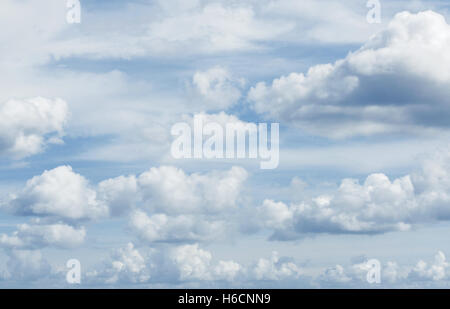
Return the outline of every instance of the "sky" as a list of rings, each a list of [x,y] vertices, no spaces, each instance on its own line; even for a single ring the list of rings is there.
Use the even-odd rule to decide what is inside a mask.
[[[237,1],[175,0],[74,1],[58,0],[3,0],[0,5],[0,158],[0,288],[408,288],[445,288],[450,286],[450,244],[447,238],[450,232],[450,86],[450,6],[447,1],[379,1],[379,22],[370,22],[372,6],[364,0],[244,0]],[[183,122],[191,125],[199,116],[208,124],[279,124],[279,164],[274,169],[260,169],[260,159],[176,159],[171,151],[173,125]],[[80,261],[81,283],[67,282],[69,259]],[[381,282],[370,283],[367,278],[369,260],[379,260]]]

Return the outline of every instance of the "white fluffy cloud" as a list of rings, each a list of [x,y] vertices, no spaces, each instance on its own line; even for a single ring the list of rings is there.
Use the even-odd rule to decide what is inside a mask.
[[[271,200],[264,200],[263,204],[258,210],[259,218],[265,227],[276,229],[284,228],[293,218],[293,214],[287,205],[281,202],[275,202]]]
[[[2,202],[2,208],[11,213],[22,216],[41,217],[51,221],[62,221],[75,226],[80,222],[116,216],[129,215],[129,227],[142,240],[147,242],[202,241],[222,237],[227,226],[226,220],[222,215],[233,214],[240,202],[243,183],[247,177],[247,173],[243,168],[235,167],[225,171],[213,171],[201,174],[186,174],[183,170],[170,166],[155,167],[137,176],[121,176],[100,182],[95,188],[83,176],[74,172],[70,166],[61,166],[34,177],[27,181],[25,188]],[[3,245],[16,246],[28,246],[28,242],[23,240],[28,234],[43,231],[43,225],[29,226],[25,224],[20,227],[19,235],[3,236]],[[65,229],[55,229],[53,235],[60,233],[64,239],[64,232],[71,228],[74,233],[82,232],[84,238],[84,229],[80,230],[62,224]],[[62,245],[50,241],[50,245]],[[74,236],[74,241],[81,239]],[[48,226],[54,228],[60,225]],[[47,235],[52,231],[46,230]]]
[[[164,214],[156,214],[149,216],[144,211],[136,210],[131,214],[129,224],[132,231],[142,240],[146,242],[180,242],[203,241],[215,239],[222,236],[225,229],[225,223],[222,221],[217,221],[205,218],[200,215],[190,215],[168,216]]]
[[[311,67],[306,74],[300,73],[292,73],[274,80],[270,86],[261,81],[249,91],[248,97],[255,111],[268,117],[293,124],[310,133],[336,138],[358,135],[369,135],[389,132],[420,133],[425,129],[448,128],[447,118],[450,112],[447,100],[450,94],[450,57],[447,51],[450,47],[450,28],[442,15],[431,11],[427,11],[416,14],[403,12],[396,15],[386,29],[371,38],[363,47],[332,64],[322,64]]]
[[[67,121],[68,115],[68,106],[63,100],[59,99],[52,100],[40,97],[21,100],[11,100],[4,102],[0,102],[0,155],[4,155],[18,159],[23,158],[41,152],[48,143],[62,143],[61,137],[64,135],[64,126]]]
[[[98,282],[105,284],[121,285],[126,283],[141,284],[168,284],[181,283],[185,286],[195,286],[197,282],[211,286],[232,286],[238,283],[249,287],[255,282],[262,280],[276,284],[275,282],[289,280],[294,281],[299,280],[303,272],[293,259],[285,257],[279,257],[275,251],[269,259],[262,258],[255,262],[248,265],[244,265],[232,260],[216,260],[211,252],[202,248],[197,244],[193,244],[170,247],[151,248],[149,255],[136,248],[131,242],[124,247],[115,251],[112,255],[110,261],[99,266],[87,272],[87,282]]]
[[[41,175],[34,177],[27,181],[25,188],[17,194],[12,196],[4,207],[16,214],[28,216],[47,216],[70,220],[75,220],[92,219],[108,215],[108,209],[105,204],[97,200],[97,192],[90,187],[87,180],[82,176],[74,172],[70,166],[61,166],[54,169],[46,171]]]
[[[9,235],[5,234],[0,234],[0,246],[5,248],[24,249],[34,249],[46,247],[67,248],[73,248],[82,245],[86,237],[86,228],[79,224],[84,221],[106,217],[109,213],[107,205],[96,198],[97,194],[89,185],[88,181],[82,176],[74,172],[70,166],[62,166],[46,171],[40,175],[34,177],[27,181],[25,188],[15,194],[10,194],[9,198],[1,203],[3,210],[19,216],[25,216],[32,217],[31,223],[18,224],[16,231]]]
[[[52,272],[51,266],[45,258],[43,257],[41,252],[37,250],[12,250],[8,252],[9,260],[8,258],[6,265],[6,269],[1,276],[2,279],[14,282],[28,282],[45,278],[50,276]]]
[[[446,260],[445,254],[441,251],[438,251],[435,256],[434,262],[429,264],[422,260],[419,261],[409,274],[410,278],[422,280],[430,280],[437,281],[445,279],[448,279],[448,273],[449,264]]]
[[[274,281],[290,279],[297,279],[302,275],[302,270],[291,260],[279,257],[277,252],[273,252],[270,259],[260,258],[256,264],[253,269],[253,274],[257,280],[272,280]]]
[[[429,287],[444,286],[448,281],[448,271],[449,265],[446,259],[445,255],[442,251],[438,251],[435,255],[433,261],[427,263],[421,259],[416,265],[400,264],[394,261],[390,261],[383,263],[380,262],[380,281],[379,287],[385,287],[408,288],[421,286],[422,287],[428,286]],[[372,267],[364,260],[363,262],[346,266],[338,265],[325,269],[313,280],[312,284],[321,287],[369,287],[374,285],[368,284],[367,279],[368,272]]]
[[[126,246],[115,251],[112,255],[112,262],[99,272],[94,271],[87,274],[90,278],[100,279],[104,283],[110,284],[127,283],[142,283],[148,281],[150,278],[150,270],[151,266],[147,258],[136,249],[133,243],[128,243]]]
[[[343,266],[341,265],[334,265],[336,266],[326,268],[319,276],[317,279],[322,285],[327,285],[328,283],[339,284],[343,283],[347,283],[353,279],[347,275]]]
[[[149,242],[179,242],[204,241],[218,238],[223,236],[229,225],[225,220],[238,208],[243,183],[247,177],[247,173],[243,168],[234,167],[227,171],[213,171],[208,173],[187,175],[183,170],[169,166],[164,166],[157,168],[153,168],[137,177],[138,188],[133,194],[127,194],[132,199],[123,206],[136,209],[131,213],[129,223],[131,229],[141,240]],[[114,200],[109,200],[114,204]]]
[[[278,239],[294,239],[310,233],[383,233],[389,231],[406,231],[416,224],[446,220],[450,219],[450,209],[448,205],[450,198],[450,186],[449,159],[448,152],[442,152],[424,161],[423,169],[409,175],[391,180],[384,174],[370,174],[361,185],[357,179],[344,179],[337,190],[311,199],[289,204],[267,200],[257,209],[257,216],[260,226],[274,231],[273,238]]]
[[[213,269],[213,272],[215,280],[223,280],[232,282],[232,281],[236,279],[236,277],[242,273],[243,269],[243,268],[240,264],[236,262],[231,260],[227,261],[222,261],[221,259]]]
[[[149,210],[153,213],[162,213],[170,215],[208,213],[216,213],[236,208],[240,197],[242,186],[248,175],[245,169],[238,167],[233,167],[227,171],[213,171],[201,174],[197,173],[187,174],[181,169],[171,166],[154,167],[138,176],[119,177],[103,181],[99,185],[100,197],[120,213],[120,208],[129,208],[122,211],[137,207]]]
[[[158,203],[150,206],[168,213],[187,213],[191,214],[199,211],[212,213],[230,208],[235,208],[242,188],[242,183],[247,179],[247,173],[242,167],[232,167],[229,171],[211,172],[207,174],[200,174],[194,173],[190,175],[186,175],[183,171],[177,168],[168,166],[163,166],[159,168],[153,168],[146,172],[140,175],[139,180],[144,192],[144,197],[158,199]]]
[[[193,96],[192,98],[194,105],[200,103],[202,108],[205,110],[223,110],[227,109],[236,103],[241,96],[241,88],[245,85],[245,80],[236,78],[225,68],[220,66],[216,66],[204,71],[197,71],[193,77],[189,89]]]
[[[17,231],[13,232],[12,235],[0,234],[0,246],[8,248],[21,249],[34,249],[48,246],[62,248],[72,248],[81,245],[84,241],[86,235],[86,231],[84,227],[78,228],[78,229],[66,224],[21,224],[17,226]]]
[[[193,245],[186,245],[176,248],[172,254],[172,258],[174,262],[177,266],[180,272],[180,280],[194,279],[197,280],[209,280],[211,276],[209,267],[211,262],[212,257],[211,253],[205,250],[200,249],[197,243]]]
[[[110,210],[110,214],[114,216],[118,216],[122,215],[127,212],[136,204],[140,197],[137,196],[139,188],[138,179],[133,175],[128,176],[121,176],[105,180],[99,183],[97,191],[98,191],[99,199],[105,202],[108,206]]]
[[[241,270],[241,266],[237,263],[233,261],[219,261],[216,265],[212,261],[212,254],[208,251],[199,248],[198,244],[186,245],[175,248],[171,254],[171,258],[177,267],[179,271],[180,280],[184,281],[199,280],[233,280]]]

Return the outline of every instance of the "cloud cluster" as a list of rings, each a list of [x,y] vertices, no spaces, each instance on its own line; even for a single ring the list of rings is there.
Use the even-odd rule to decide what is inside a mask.
[[[177,246],[172,248],[167,247],[154,250],[149,254],[144,254],[135,248],[133,244],[129,243],[123,248],[118,250],[111,258],[111,263],[103,264],[101,269],[89,272],[89,281],[118,285],[129,282],[144,284],[175,284],[179,283],[190,286],[200,282],[209,286],[216,284],[223,286],[232,286],[237,283],[251,286],[253,282],[263,281],[275,283],[279,281],[292,280],[302,280],[302,271],[300,267],[291,257],[279,257],[277,252],[273,252],[270,258],[260,258],[256,262],[244,265],[232,260],[216,260],[211,252],[200,247],[197,243]]]
[[[380,262],[380,284],[371,284],[367,282],[367,274],[371,268],[366,259],[359,262],[318,268],[302,266],[292,258],[284,256],[280,257],[276,251],[268,258],[260,258],[245,265],[232,260],[217,260],[210,251],[203,249],[197,244],[155,249],[145,252],[144,248],[136,248],[134,244],[129,243],[111,253],[109,260],[85,271],[84,284],[105,287],[111,286],[118,287],[128,286],[141,287],[175,287],[179,285],[186,287],[251,287],[263,285],[272,288],[283,287],[287,282],[289,287],[330,288],[372,288],[376,287],[391,288],[444,287],[449,285],[450,271],[446,256],[439,250],[431,261],[421,260],[411,265],[390,260]],[[52,279],[45,284],[56,284],[64,275],[45,260],[39,250],[12,250],[7,252],[8,257],[7,266],[0,274],[0,279],[15,283],[24,280],[29,284]]]
[[[68,116],[68,108],[67,103],[60,99],[53,100],[39,97],[22,100],[9,100],[5,102],[0,102],[0,155],[11,157],[15,159],[20,159],[41,152],[49,143],[62,143],[61,137],[64,135],[64,125],[66,124]]]
[[[148,260],[146,256],[142,254],[135,248],[133,243],[127,243],[124,247],[117,250],[112,254],[110,263],[104,264],[102,269],[91,271],[87,273],[88,281],[100,281],[107,284],[129,283],[136,284],[146,282],[150,279],[150,269],[152,268],[152,264]]]
[[[194,244],[192,245],[187,245],[181,246],[173,250],[171,254],[171,258],[179,271],[179,278],[181,281],[204,280],[224,280],[233,281],[236,276],[242,271],[242,266],[233,261],[219,261],[213,265],[212,260],[212,254],[208,251],[199,248],[198,244]]]
[[[30,224],[19,224],[16,230],[10,235],[0,234],[0,245],[6,248],[16,248],[34,249],[46,247],[69,248],[80,246],[85,241],[86,231],[82,224],[87,221],[108,216],[109,211],[107,206],[104,202],[97,199],[95,191],[84,177],[74,172],[70,166],[61,166],[51,170],[45,171],[40,175],[31,178],[20,192],[13,194],[1,204],[3,210],[18,216],[32,217]]]
[[[23,190],[3,202],[3,209],[17,215],[43,218],[43,220],[34,220],[31,225],[21,225],[15,233],[9,236],[2,235],[2,245],[10,247],[29,247],[31,242],[38,244],[63,247],[62,242],[67,240],[67,246],[81,243],[86,232],[79,225],[89,220],[112,217],[127,217],[129,230],[146,244],[166,242],[188,242],[211,241],[241,230],[255,231],[254,227],[272,232],[271,239],[284,240],[298,239],[311,234],[374,234],[392,231],[406,231],[420,224],[450,220],[450,163],[448,152],[442,151],[424,161],[422,169],[392,180],[386,175],[379,173],[369,175],[362,183],[355,179],[344,179],[336,190],[323,193],[312,198],[295,197],[291,203],[267,199],[259,206],[252,206],[251,199],[246,199],[245,207],[241,207],[244,200],[241,194],[248,174],[244,168],[234,167],[229,170],[187,174],[181,169],[171,166],[154,167],[139,175],[120,176],[102,181],[96,186],[90,185],[86,179],[67,166],[61,166],[30,179]]]
[[[394,261],[388,261],[380,264],[380,278],[381,282],[379,286],[384,287],[408,288],[421,286],[422,287],[428,287],[447,286],[449,277],[449,266],[445,255],[442,251],[438,251],[435,255],[433,261],[427,262],[420,260],[414,265],[401,265]],[[351,287],[375,287],[367,283],[367,272],[371,269],[366,260],[362,262],[346,266],[338,265],[327,268],[320,273],[311,283],[313,286],[324,287]]]
[[[23,224],[11,235],[1,235],[0,244],[6,247],[20,248],[54,246],[59,247],[71,247],[83,243],[86,232],[82,224],[89,221],[117,217],[128,216],[130,230],[143,242],[187,242],[211,240],[222,236],[231,223],[227,222],[224,216],[231,216],[239,206],[241,189],[248,175],[245,169],[233,166],[230,170],[187,174],[181,169],[171,166],[154,167],[139,175],[120,176],[102,181],[96,186],[90,185],[87,179],[73,171],[70,166],[60,166],[29,179],[22,190],[10,196],[0,204],[3,210],[15,215],[36,218],[31,224]]]
[[[344,179],[336,191],[314,197],[308,200],[288,204],[267,199],[258,207],[256,220],[260,226],[273,231],[272,239],[286,240],[300,238],[310,234],[324,233],[337,234],[369,234],[382,233],[390,231],[406,231],[419,224],[446,220],[450,220],[450,183],[449,154],[444,151],[424,161],[423,168],[409,175],[391,180],[386,175],[379,173],[369,175],[361,185],[357,179]]]
[[[247,177],[247,172],[239,167],[234,167],[227,171],[218,171],[205,174],[195,174],[188,175],[180,169],[169,166],[164,166],[157,168],[153,168],[137,177],[133,176],[118,179],[108,180],[99,184],[101,196],[106,198],[108,205],[115,207],[122,207],[120,211],[112,209],[112,213],[125,212],[132,209],[129,222],[130,228],[142,240],[147,242],[196,241],[213,239],[222,235],[227,225],[223,216],[232,213],[238,206],[242,185]],[[136,180],[131,180],[132,186],[118,185],[118,181],[130,184],[130,177]],[[120,197],[122,204],[113,198],[114,195]],[[127,191],[115,191],[119,187]],[[124,200],[125,195],[129,197],[128,201]],[[134,188],[130,192],[129,188]]]
[[[216,260],[212,253],[196,244],[178,246],[174,248],[152,250],[150,254],[144,254],[130,243],[112,254],[110,262],[97,267],[97,270],[89,272],[89,282],[104,285],[120,286],[127,283],[139,284],[145,286],[175,286],[180,283],[184,286],[189,286],[230,287],[250,287],[263,285],[271,288],[285,286],[286,282],[290,287],[338,288],[409,287],[425,286],[434,287],[444,286],[449,283],[450,267],[445,255],[442,251],[438,251],[431,262],[420,260],[415,264],[411,265],[390,260],[380,262],[380,283],[375,285],[367,282],[367,274],[372,269],[366,258],[355,263],[339,264],[329,267],[314,267],[302,266],[291,257],[281,256],[275,251],[269,258],[262,257],[253,262],[244,264],[231,260]],[[167,276],[171,271],[172,275]]]
[[[422,133],[434,129],[447,129],[450,110],[448,103],[450,79],[450,57],[446,51],[450,48],[450,27],[442,15],[431,11],[427,11],[416,14],[406,12],[398,13],[385,29],[373,37],[358,50],[331,64],[322,64],[311,67],[306,74],[294,73],[276,79],[269,85],[262,81],[250,89],[248,97],[254,110],[270,118],[292,124],[310,133],[335,138],[386,133]]]

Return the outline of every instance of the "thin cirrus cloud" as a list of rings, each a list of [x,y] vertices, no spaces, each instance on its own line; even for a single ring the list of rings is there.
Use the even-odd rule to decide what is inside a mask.
[[[8,0],[2,3],[1,25],[17,24],[15,31],[16,37],[7,31],[2,32],[1,37],[11,42],[13,49],[3,51],[10,59],[21,60],[21,64],[41,64],[56,59],[79,57],[94,59],[117,58],[127,59],[143,57],[181,57],[202,54],[212,55],[220,53],[262,50],[271,49],[276,42],[305,43],[303,42],[350,43],[360,42],[380,27],[367,24],[361,15],[366,8],[357,1],[353,1],[347,5],[338,4],[333,1],[304,1],[300,2],[291,0],[273,1],[256,1],[250,0],[230,3],[215,1],[183,1],[173,0],[141,2],[132,0],[118,5],[119,9],[112,5],[112,9],[103,11],[97,8],[93,14],[82,5],[83,22],[75,28],[66,22],[67,9],[65,3],[57,0],[45,1],[29,0],[25,3]],[[29,55],[27,49],[23,48],[27,42],[32,42],[33,54]],[[341,34],[337,37],[336,30]]]

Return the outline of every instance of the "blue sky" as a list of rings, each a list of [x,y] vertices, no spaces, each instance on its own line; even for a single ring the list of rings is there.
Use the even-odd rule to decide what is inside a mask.
[[[445,257],[450,251],[446,236],[450,230],[450,172],[448,142],[450,47],[449,5],[443,1],[381,1],[381,23],[368,23],[366,1],[259,0],[235,1],[172,0],[158,1],[106,1],[81,0],[81,23],[67,23],[66,0],[6,0],[0,6],[1,69],[0,86],[0,287],[79,287],[65,283],[66,261],[74,257],[82,263],[82,287],[414,287],[448,287],[450,270]],[[177,160],[171,157],[171,126],[202,113],[214,121],[280,123],[280,164],[275,170],[261,170],[255,160]],[[370,285],[366,282],[365,260],[376,258],[382,263],[382,284]]]

